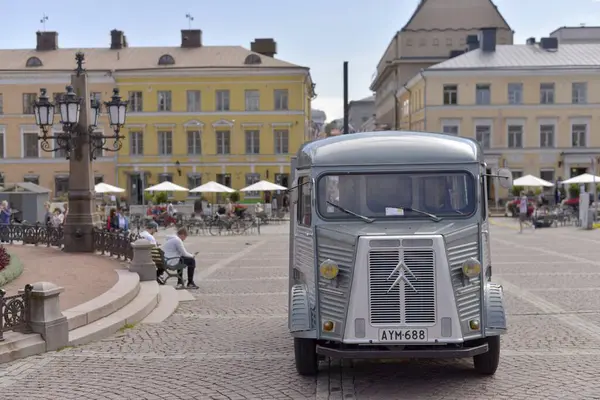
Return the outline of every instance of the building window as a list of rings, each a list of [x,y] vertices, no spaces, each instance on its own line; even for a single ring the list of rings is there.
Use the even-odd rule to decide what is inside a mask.
[[[63,145],[59,145],[58,140],[54,138],[53,143],[54,141],[54,147],[58,149],[60,149],[53,153],[54,158],[56,158],[61,159],[66,157],[67,153],[66,149],[64,149],[64,143],[60,143]],[[53,135],[56,136],[63,134],[62,130],[54,130]]]
[[[491,86],[488,84],[477,84],[476,87],[476,104],[479,105],[489,105],[491,102]]]
[[[102,98],[102,93],[100,92],[92,92],[90,93],[90,97],[93,101],[94,100],[99,104],[101,104]]]
[[[491,146],[491,126],[487,125],[476,125],[476,141],[479,142],[480,146],[484,149],[489,149]]]
[[[245,140],[246,154],[260,154],[260,132],[257,130],[249,130],[245,132]]]
[[[511,170],[512,174],[513,180],[515,180],[522,177],[523,175],[523,171],[521,170]]]
[[[39,158],[39,142],[37,133],[23,133],[23,154],[25,158]]]
[[[216,131],[216,144],[217,146],[216,153],[220,155],[230,155],[230,131],[226,130]]]
[[[56,198],[66,196],[69,190],[69,180],[68,176],[57,176],[54,178],[54,182],[55,188],[54,193]]]
[[[191,189],[190,190],[202,185],[202,179],[200,174],[192,174],[188,176],[188,189]],[[201,193],[188,192],[189,197],[201,197]]]
[[[577,83],[572,83],[572,103],[575,104],[583,104],[587,103],[587,83],[583,82],[575,82]]]
[[[143,92],[139,91],[130,91],[129,94],[129,101],[128,105],[129,109],[129,112],[142,112],[143,110]]]
[[[544,170],[540,170],[540,178],[549,182],[555,182],[555,171],[552,169],[542,169]]]
[[[434,38],[433,41],[433,46],[439,46],[439,40],[438,38]]]
[[[90,137],[90,140],[95,142],[95,143],[98,148],[94,150],[94,153],[96,157],[104,157],[104,151],[101,147],[103,146],[103,143],[101,138],[105,135],[101,132],[96,131],[91,134],[97,137],[95,138]],[[107,145],[105,144],[104,144],[105,147]]]
[[[4,158],[5,156],[5,145],[4,147],[5,139],[5,134],[3,130],[1,130],[0,133],[0,158]]]
[[[443,133],[455,136],[459,136],[460,132],[460,122],[457,120],[441,120],[441,124],[442,130]]]
[[[37,94],[35,93],[24,93],[23,96],[23,114],[34,114],[34,104],[37,99]]]
[[[289,130],[274,130],[274,140],[275,154],[288,154],[289,150]]]
[[[201,146],[201,135],[200,131],[187,131],[187,151],[189,155],[200,155],[202,147]]]
[[[572,147],[587,147],[587,124],[571,124]]]
[[[230,94],[229,90],[217,90],[216,93],[216,111],[230,111]]]
[[[0,115],[4,113],[3,110],[3,95],[4,94],[0,93]]]
[[[104,180],[103,176],[95,176],[94,179],[94,184],[96,185],[100,183],[103,183],[104,181]]]
[[[168,173],[162,173],[158,175],[158,178],[159,182],[157,183],[168,182],[173,182],[173,178],[172,174]]]
[[[406,41],[406,45],[409,47],[413,45],[413,41],[412,38],[407,38]]]
[[[555,125],[547,124],[543,124],[545,125],[540,125],[540,147],[545,148],[550,148],[554,147],[555,135]]]
[[[158,91],[157,95],[158,97],[158,111],[163,112],[173,111],[172,110],[172,92],[170,91]]]
[[[256,173],[248,173],[245,177],[245,186],[249,186],[260,181],[260,174]],[[258,191],[248,191],[244,193],[244,199],[260,198],[261,193]]]
[[[158,152],[160,156],[172,155],[172,131],[158,131],[157,135],[158,137]]]
[[[34,184],[39,185],[39,176],[35,175],[27,175],[23,177],[23,182],[33,183]]]
[[[555,102],[555,84],[553,83],[541,83],[540,86],[540,103],[543,104],[554,104]]]
[[[426,46],[427,41],[425,37],[421,37],[419,41],[419,46],[422,47]]]
[[[311,206],[311,191],[310,178],[306,176],[298,178],[298,185],[296,190],[298,191],[298,200],[296,204],[297,220],[298,225],[307,226],[311,226],[312,209]]]
[[[186,92],[187,102],[187,109],[186,107],[187,112],[201,112],[201,91],[197,90],[189,90]]]
[[[523,125],[508,125],[507,132],[508,130],[508,148],[523,148]]]
[[[246,90],[245,93],[245,110],[248,111],[259,111],[260,107],[260,92],[257,90]]]
[[[143,132],[141,131],[131,131],[130,134],[130,155],[138,156],[142,156],[143,154]]]
[[[458,104],[457,99],[458,88],[457,85],[444,85],[443,88],[443,104],[446,105],[454,105]]]
[[[289,110],[288,97],[288,90],[286,89],[278,89],[274,90],[274,110],[279,111]]]
[[[523,100],[523,84],[521,83],[509,83],[508,86],[508,103],[512,105],[515,105],[522,104]]]

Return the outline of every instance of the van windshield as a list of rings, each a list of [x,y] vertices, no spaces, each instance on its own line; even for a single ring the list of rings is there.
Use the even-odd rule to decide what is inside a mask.
[[[396,218],[411,218],[427,219],[426,212],[442,218],[463,218],[472,214],[476,209],[477,198],[474,177],[466,172],[442,171],[429,172],[362,173],[336,174],[329,174],[321,177],[318,182],[317,195],[319,212],[324,218],[347,219],[353,218],[327,202],[333,203],[362,216],[379,219]]]

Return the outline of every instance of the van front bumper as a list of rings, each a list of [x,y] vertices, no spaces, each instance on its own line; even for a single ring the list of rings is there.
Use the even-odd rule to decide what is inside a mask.
[[[488,352],[488,344],[484,343],[473,347],[453,348],[444,347],[436,348],[413,349],[407,350],[374,349],[369,346],[348,348],[337,348],[320,345],[317,345],[316,350],[317,354],[335,359],[407,359],[411,358],[434,359],[468,358]]]

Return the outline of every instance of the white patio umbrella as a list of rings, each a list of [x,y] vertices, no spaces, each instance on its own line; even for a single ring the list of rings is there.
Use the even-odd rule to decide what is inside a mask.
[[[600,183],[600,176],[595,176],[591,174],[587,173],[581,175],[562,181],[561,184],[583,184],[596,183]]]
[[[226,186],[213,181],[211,181],[190,190],[191,193],[232,193],[236,191]]]
[[[125,189],[124,189],[104,183],[99,183],[95,185],[95,192],[100,194],[101,193],[121,193],[125,192]]]
[[[239,190],[243,192],[254,191],[271,191],[284,190],[288,190],[288,188],[270,182],[265,180],[263,180],[246,187],[242,189]]]
[[[180,186],[168,181],[163,182],[145,189],[145,191],[152,192],[167,192],[186,191],[190,191],[187,188]]]
[[[532,175],[527,175],[513,181],[513,186],[534,187],[551,187],[556,186],[550,182],[537,177]]]

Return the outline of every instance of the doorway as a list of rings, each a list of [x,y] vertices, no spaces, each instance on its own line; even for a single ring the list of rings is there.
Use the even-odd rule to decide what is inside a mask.
[[[130,192],[129,200],[130,205],[138,205],[143,204],[144,197],[143,186],[143,179],[141,174],[137,173],[129,175],[129,194]]]
[[[587,173],[587,168],[583,167],[584,168],[581,167],[577,168],[570,168],[570,178],[571,178]]]
[[[217,174],[216,177],[216,182],[223,185],[228,187],[231,188],[231,174]],[[229,195],[229,194],[218,193],[216,197],[217,197],[217,204],[221,204],[225,203],[225,199],[230,196]]]

